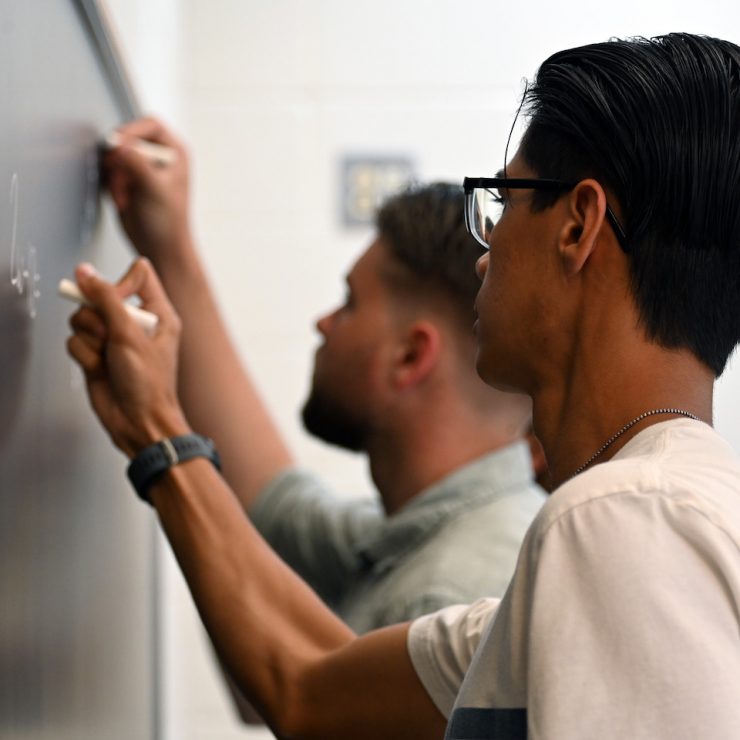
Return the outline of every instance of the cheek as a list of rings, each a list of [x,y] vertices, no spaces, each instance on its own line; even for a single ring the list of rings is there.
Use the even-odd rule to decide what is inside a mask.
[[[479,372],[487,365],[499,362],[502,354],[508,356],[513,350],[511,344],[521,341],[520,330],[523,323],[522,316],[526,314],[526,304],[529,299],[526,294],[529,288],[516,280],[522,273],[512,261],[499,254],[491,256],[486,265],[486,269],[476,302],[479,322],[478,327],[478,366]]]
[[[480,318],[489,321],[495,321],[497,311],[501,309],[496,307],[506,295],[509,282],[507,275],[505,264],[495,256],[486,255],[485,261],[479,261],[478,274],[481,279],[481,285],[479,289],[476,303]]]
[[[317,361],[327,375],[331,374],[336,380],[344,385],[354,385],[356,381],[361,382],[368,371],[373,361],[373,353],[367,336],[359,326],[337,327],[331,337],[327,338],[317,357]]]

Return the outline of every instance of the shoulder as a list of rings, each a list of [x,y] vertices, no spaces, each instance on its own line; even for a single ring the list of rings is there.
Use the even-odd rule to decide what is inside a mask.
[[[451,606],[416,620],[411,624],[407,638],[407,648],[416,673],[436,705],[447,718],[450,714],[464,677],[470,666],[473,656],[498,608],[499,600],[487,598],[479,600],[469,605]]]
[[[728,444],[707,425],[682,420],[658,425],[638,435],[610,461],[593,467],[560,487],[551,496],[535,520],[526,542],[527,560],[531,566],[540,561],[543,550],[564,553],[589,559],[610,557],[623,564],[634,558],[638,569],[640,558],[648,559],[669,571],[681,557],[721,559],[740,550],[740,461]]]
[[[382,514],[378,502],[367,498],[342,496],[320,476],[299,467],[286,469],[273,478],[260,492],[250,507],[248,512],[252,521],[269,521],[293,514],[297,515],[309,512],[330,512],[339,517],[343,515],[355,515],[378,520]]]
[[[438,515],[436,526],[430,530],[439,541],[451,540],[464,551],[474,550],[481,551],[497,542],[512,538],[519,542],[535,516],[547,499],[545,491],[534,482],[529,448],[523,442],[519,441],[481,457],[454,472],[438,484],[420,495],[417,502],[408,509],[420,506],[434,506]]]
[[[425,612],[450,604],[466,603],[486,595],[499,596],[503,594],[514,571],[522,542],[528,529],[546,499],[543,492],[534,485],[522,492],[522,497],[500,498],[467,508],[454,510],[449,516],[439,520],[423,539],[408,549],[395,565],[395,573],[389,578],[397,587],[399,601],[405,603],[411,600],[431,600],[432,609],[424,607]],[[415,614],[410,605],[407,614]]]
[[[433,613],[418,617],[412,624],[411,628],[414,638],[439,644],[450,644],[455,649],[465,649],[471,656],[500,604],[500,598],[481,598],[470,604],[461,604],[448,606]]]
[[[542,534],[555,522],[562,518],[573,518],[586,511],[611,510],[632,507],[651,507],[659,505],[688,515],[692,513],[706,517],[717,524],[733,529],[740,524],[740,459],[725,440],[704,423],[681,419],[654,425],[635,437],[610,461],[596,465],[560,486],[550,497],[537,519],[537,529]]]

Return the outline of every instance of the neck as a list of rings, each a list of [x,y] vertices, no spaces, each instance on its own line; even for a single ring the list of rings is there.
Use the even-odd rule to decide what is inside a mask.
[[[485,421],[478,424],[457,425],[438,421],[431,424],[427,418],[427,424],[411,431],[405,430],[395,433],[385,432],[369,442],[367,449],[371,475],[388,515],[395,513],[418,494],[461,467],[486,454],[501,448],[513,442],[515,437],[506,431],[497,429]]]
[[[670,351],[651,345],[640,353],[632,352],[622,355],[611,347],[602,363],[592,354],[588,363],[573,362],[566,384],[544,384],[534,395],[534,419],[535,431],[542,442],[548,461],[553,488],[559,486],[582,468],[609,460],[633,437],[648,426],[676,417],[675,412],[640,416],[657,409],[678,409],[711,424],[714,374],[687,351]],[[613,436],[619,434],[595,459],[590,460]]]

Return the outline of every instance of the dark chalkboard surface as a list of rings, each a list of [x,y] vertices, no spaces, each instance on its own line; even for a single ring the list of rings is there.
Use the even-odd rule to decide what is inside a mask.
[[[95,3],[79,0],[3,0],[0,4],[0,737],[18,739],[146,739],[156,735],[155,584],[153,518],[124,482],[125,459],[115,451],[89,409],[80,373],[66,356],[67,319],[75,307],[56,296],[56,285],[80,260],[90,261],[109,277],[117,276],[131,260],[108,205],[99,198],[97,143],[101,135],[136,113],[136,105],[107,38]]]

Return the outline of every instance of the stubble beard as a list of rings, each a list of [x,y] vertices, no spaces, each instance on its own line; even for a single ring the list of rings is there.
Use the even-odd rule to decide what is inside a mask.
[[[351,411],[324,392],[314,386],[303,406],[301,414],[304,427],[310,434],[328,443],[353,452],[360,452],[364,450],[367,434],[366,425]]]

